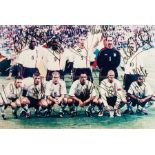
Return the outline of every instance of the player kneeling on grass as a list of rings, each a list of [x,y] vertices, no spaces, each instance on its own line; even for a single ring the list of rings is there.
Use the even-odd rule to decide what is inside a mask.
[[[85,73],[81,73],[79,79],[74,82],[73,83],[70,89],[68,101],[68,105],[70,108],[70,110],[72,117],[76,114],[77,114],[77,106],[84,107],[86,107],[86,109],[85,111],[87,116],[89,116],[91,115],[93,106],[98,104],[97,98],[96,97],[96,93],[93,85],[92,82],[88,81],[87,79],[87,75]]]
[[[99,102],[100,106],[102,106],[102,103],[105,107],[107,112],[108,110],[110,117],[114,117],[114,113],[117,116],[121,116],[121,114],[119,108],[121,103],[126,103],[126,100],[124,96],[123,98],[123,91],[122,87],[120,83],[117,79],[113,78],[115,77],[115,75],[114,71],[110,70],[107,75],[107,79],[105,79],[101,82],[99,90],[100,90],[101,99],[99,99]],[[99,116],[103,116],[103,112],[101,107],[100,109],[100,111],[98,115]]]
[[[136,106],[137,106],[137,108],[136,112],[139,113],[144,114],[148,114],[148,113],[145,107],[148,102],[152,100],[154,100],[153,93],[153,92],[149,84],[150,83],[144,82],[144,77],[143,75],[139,75],[137,81],[133,82],[132,83],[129,88],[128,93],[128,97],[129,95],[130,100],[127,111],[133,111],[133,107]]]
[[[48,105],[45,99],[45,83],[42,79],[39,72],[37,72],[33,74],[33,78],[27,78],[23,80],[24,86],[24,93],[25,98],[23,98],[23,102],[27,104],[23,107],[22,115],[24,115],[28,118],[30,118],[31,114],[30,109],[28,109],[32,107],[35,108],[35,115],[39,117],[41,115],[46,116],[48,115],[48,111],[47,109]]]
[[[66,89],[66,85],[64,81],[60,79],[60,73],[58,72],[53,72],[52,75],[52,80],[49,81],[46,86],[45,96],[46,96],[48,104],[49,108],[48,106],[49,110],[55,105],[55,104],[60,106],[59,116],[62,117],[63,117],[63,116],[65,112],[65,108],[67,104],[67,98],[65,96],[67,93]]]
[[[1,112],[3,119],[6,119],[6,115],[4,111],[7,106],[11,106],[12,110],[12,115],[13,113],[14,118],[18,118],[17,112],[20,107],[24,107],[25,106],[25,102],[24,104],[22,94],[23,93],[22,82],[22,77],[16,77],[14,82],[10,82],[5,88],[3,87],[1,94]]]

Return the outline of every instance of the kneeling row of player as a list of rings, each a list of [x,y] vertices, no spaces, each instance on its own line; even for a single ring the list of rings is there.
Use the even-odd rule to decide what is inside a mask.
[[[99,111],[97,116],[103,116],[103,107],[105,107],[106,111],[110,113],[110,117],[117,116],[122,116],[119,110],[121,106],[127,103],[127,109],[125,112],[133,113],[132,107],[136,105],[138,110],[146,114],[147,112],[145,108],[146,103],[154,98],[152,91],[148,83],[145,83],[143,77],[141,76],[138,77],[137,81],[132,83],[129,89],[128,94],[127,101],[123,91],[123,90],[119,81],[113,77],[116,77],[112,70],[108,72],[107,78],[101,82],[100,86],[96,87],[91,82],[87,80],[87,75],[83,73],[80,75],[79,80],[76,80],[72,85],[69,92],[69,96],[67,98],[66,83],[60,79],[60,75],[57,71],[52,74],[52,80],[45,83],[38,72],[34,74],[33,78],[28,78],[24,79],[17,77],[14,82],[9,83],[2,91],[0,95],[0,108],[3,119],[6,119],[6,115],[5,110],[8,105],[11,105],[12,111],[14,118],[18,118],[17,112],[20,107],[21,111],[20,114],[26,116],[28,119],[31,115],[30,108],[33,107],[35,108],[35,114],[38,116],[42,115],[46,116],[50,116],[52,109],[55,104],[60,106],[59,116],[63,117],[67,105],[69,107],[71,116],[77,115],[77,106],[85,107],[85,111],[88,116],[90,116],[94,107],[97,106]],[[96,90],[98,90],[100,95],[97,98]]]

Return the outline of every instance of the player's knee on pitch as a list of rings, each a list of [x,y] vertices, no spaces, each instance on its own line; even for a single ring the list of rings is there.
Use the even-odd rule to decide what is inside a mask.
[[[121,102],[124,104],[128,103],[127,102],[126,98],[122,98]]]
[[[21,102],[20,99],[17,99],[15,102],[18,108],[19,107],[21,106]]]
[[[73,99],[69,98],[68,98],[67,102],[69,105],[73,104]]]
[[[66,98],[68,97],[64,97],[63,102],[63,103],[67,104],[68,99]]]
[[[13,110],[14,109],[17,107],[17,106],[15,102],[11,102],[11,104],[10,104]]]
[[[98,99],[96,98],[94,98],[93,101],[94,104],[98,104]]]
[[[99,105],[103,104],[103,103],[102,99],[98,99],[98,103]]]
[[[127,102],[126,98],[123,98],[120,103],[119,105],[119,109],[120,109],[126,105],[127,103]]]
[[[21,99],[21,105],[24,106],[31,103],[30,102],[28,99],[29,98],[24,97]]]
[[[47,101],[44,99],[42,99],[39,103],[40,106],[44,108],[46,108],[48,105]]]
[[[46,99],[47,104],[50,105],[51,105],[51,101],[48,99]]]

